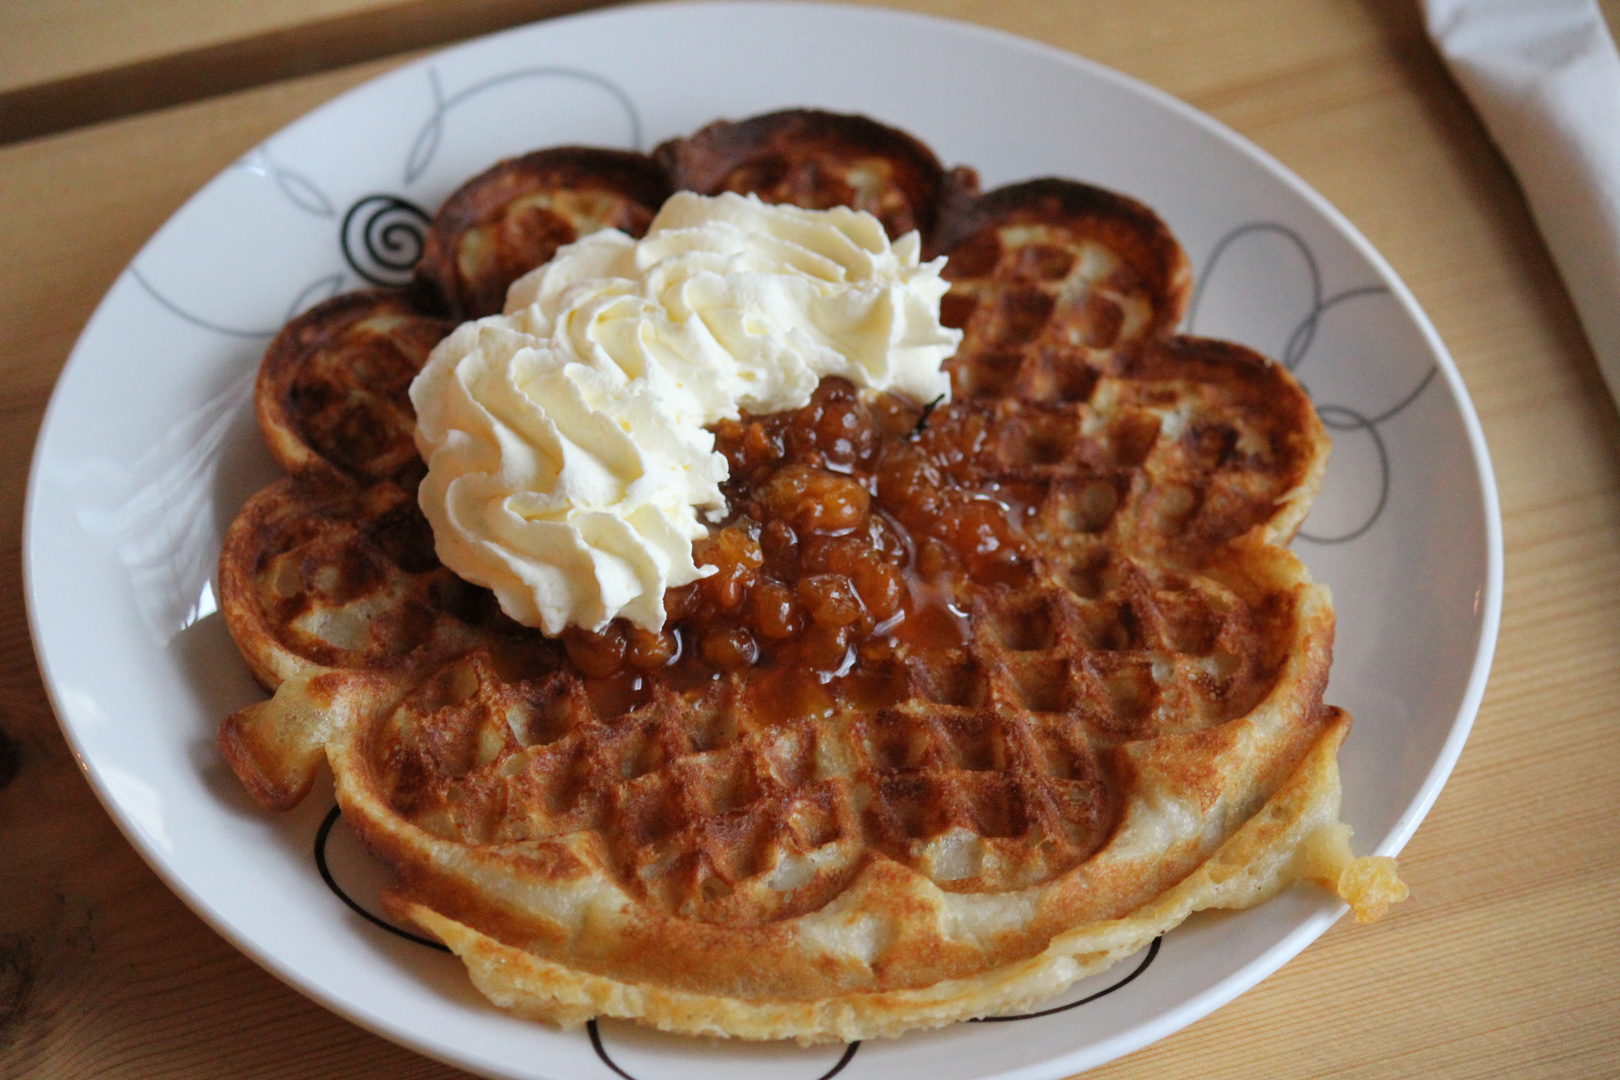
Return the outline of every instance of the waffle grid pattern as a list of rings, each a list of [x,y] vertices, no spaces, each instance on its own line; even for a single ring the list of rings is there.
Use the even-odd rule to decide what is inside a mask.
[[[673,181],[708,175],[716,189],[752,183],[811,206],[844,189],[925,230],[925,243],[950,256],[943,318],[966,332],[951,369],[956,401],[920,414],[879,402],[871,410],[909,418],[867,456],[782,458],[732,487],[766,523],[733,521],[730,543],[750,549],[723,611],[747,610],[749,574],[773,570],[773,535],[809,542],[770,521],[772,476],[807,467],[864,490],[872,522],[838,543],[882,545],[905,566],[905,613],[891,616],[855,590],[842,597],[866,619],[835,665],[806,671],[793,647],[768,639],[759,661],[715,666],[706,641],[676,635],[668,668],[636,662],[634,639],[598,671],[573,647],[510,623],[490,599],[443,570],[409,491],[416,466],[398,417],[407,373],[445,326],[435,317],[504,291],[512,260],[482,248],[540,214],[544,242],[589,228],[600,198],[568,199],[582,157],[544,158],[553,173],[521,176],[506,162],[451,199],[459,218],[433,232],[416,291],[341,297],[295,320],[272,347],[259,388],[260,418],[273,451],[293,475],[257,496],[233,526],[221,564],[228,622],[261,682],[335,672],[378,700],[339,781],[376,789],[389,835],[410,827],[463,853],[580,852],[649,918],[758,931],[828,909],[878,863],[893,863],[950,895],[994,897],[1064,881],[1113,841],[1138,797],[1139,762],[1173,756],[1188,737],[1243,719],[1270,694],[1295,645],[1301,575],[1273,574],[1271,543],[1293,532],[1319,471],[1326,443],[1303,395],[1284,371],[1237,347],[1170,337],[1191,287],[1184,257],[1160,221],[1133,201],[1066,181],[1036,181],[977,196],[973,174],[906,156],[873,170],[871,132],[851,130],[784,157],[773,134],[711,132],[651,158]],[[252,715],[226,721],[226,740],[261,741],[230,760],[275,761]],[[1305,680],[1298,716],[1321,718],[1320,681]],[[973,531],[989,520],[1001,547]]]

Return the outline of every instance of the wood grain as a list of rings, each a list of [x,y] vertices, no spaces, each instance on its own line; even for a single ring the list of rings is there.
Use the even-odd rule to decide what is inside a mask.
[[[29,0],[0,0],[0,92],[161,59],[183,52],[353,15],[383,11],[399,5],[400,0],[284,0],[273,5],[244,0],[147,0],[143,3],[109,3],[104,0],[54,0],[47,4]]]
[[[158,4],[101,5],[99,23],[92,19],[88,63],[80,24],[60,19],[56,6],[12,0],[0,9],[21,30],[8,39],[0,22],[0,91],[0,145],[433,46],[606,4],[610,0],[300,0],[295,4],[231,5],[190,0],[165,0]]]
[[[1620,1059],[1620,933],[1609,916],[1620,888],[1620,849],[1612,822],[1620,775],[1620,426],[1561,286],[1507,170],[1423,38],[1413,8],[1396,0],[1240,0],[1215,6],[1190,0],[918,1],[890,5],[977,21],[1048,41],[1139,76],[1212,113],[1281,159],[1345,212],[1408,282],[1452,351],[1481,415],[1498,475],[1507,545],[1507,590],[1500,644],[1485,703],[1456,773],[1402,858],[1414,899],[1380,925],[1339,926],[1255,990],[1180,1033],[1090,1075],[1113,1080],[1154,1077],[1245,1078],[1611,1078]],[[332,71],[0,149],[0,410],[0,820],[0,1075],[38,1080],[92,1077],[434,1078],[461,1075],[367,1034],[275,982],[189,913],[139,860],[95,801],[58,732],[33,663],[21,601],[20,510],[30,452],[51,385],[84,319],[145,238],[206,178],[297,114],[389,66],[389,61]]]

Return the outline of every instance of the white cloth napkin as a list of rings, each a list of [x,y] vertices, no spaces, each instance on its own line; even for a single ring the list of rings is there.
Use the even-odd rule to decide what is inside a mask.
[[[1620,401],[1620,57],[1595,0],[1422,0],[1429,33],[1517,176],[1536,221],[1570,293],[1612,395]]]

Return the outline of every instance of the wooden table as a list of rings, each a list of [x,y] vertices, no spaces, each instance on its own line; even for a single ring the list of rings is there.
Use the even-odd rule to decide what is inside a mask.
[[[991,25],[1052,43],[1138,76],[1214,115],[1280,158],[1347,214],[1409,283],[1454,354],[1482,418],[1500,484],[1507,548],[1506,604],[1494,673],[1472,737],[1453,777],[1402,859],[1413,901],[1371,929],[1340,925],[1256,989],[1178,1034],[1093,1074],[1099,1077],[1612,1077],[1620,1073],[1620,929],[1611,917],[1620,888],[1620,846],[1614,823],[1620,768],[1620,427],[1571,307],[1510,174],[1423,36],[1414,8],[1403,0],[887,0],[892,5]],[[142,242],[206,179],[292,118],[425,47],[590,4],[534,0],[293,0],[272,6],[202,0],[2,2],[0,13],[0,191],[0,731],[0,1074],[10,1077],[430,1078],[457,1074],[366,1033],[284,987],[208,929],[141,862],[96,801],[59,733],[34,666],[21,595],[21,510],[30,453],[52,385],[85,319]]]

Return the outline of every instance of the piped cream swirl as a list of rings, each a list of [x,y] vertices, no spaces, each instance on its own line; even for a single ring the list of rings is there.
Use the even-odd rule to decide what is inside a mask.
[[[961,338],[939,322],[943,259],[921,264],[915,232],[891,244],[875,216],[847,209],[808,211],[729,194],[711,198],[681,192],[667,201],[640,242],[614,230],[599,231],[569,246],[510,288],[505,313],[462,325],[438,346],[410,389],[417,416],[416,444],[430,469],[418,492],[442,562],[466,580],[492,588],[509,616],[555,635],[571,624],[598,630],[617,615],[654,631],[664,624],[663,592],[706,575],[693,559],[692,543],[708,531],[699,517],[721,518],[727,465],[707,427],[722,419],[802,407],[824,375],[838,375],[870,390],[899,392],[923,403],[950,393],[942,365]]]

